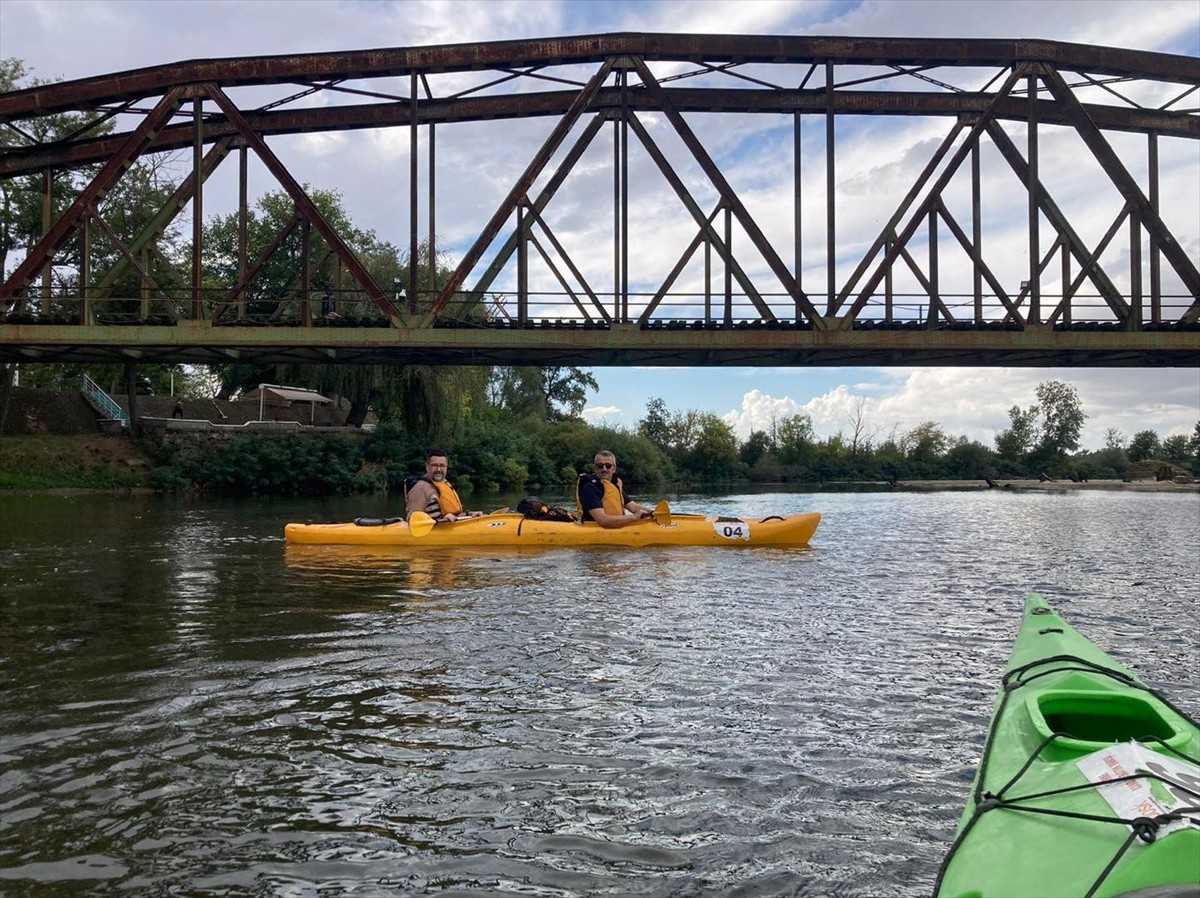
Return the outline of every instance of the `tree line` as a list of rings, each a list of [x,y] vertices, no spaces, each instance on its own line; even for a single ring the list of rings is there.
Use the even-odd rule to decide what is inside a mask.
[[[1121,479],[1135,462],[1160,458],[1200,476],[1200,422],[1191,436],[1160,437],[1148,429],[1129,439],[1110,429],[1103,450],[1078,452],[1079,429],[1085,417],[1073,386],[1056,380],[1038,385],[1038,404],[1010,411],[1013,426],[997,434],[992,447],[947,433],[931,420],[903,433],[877,440],[868,422],[858,418],[843,432],[823,440],[816,437],[810,415],[787,416],[739,441],[731,426],[715,414],[693,410],[671,411],[661,399],[652,399],[635,427],[594,426],[577,416],[581,405],[546,399],[544,383],[566,378],[582,389],[587,372],[558,369],[498,369],[473,383],[521,385],[513,394],[463,389],[458,413],[440,418],[435,428],[409,428],[399,416],[388,417],[363,439],[331,435],[248,435],[210,449],[204,456],[184,463],[165,456],[153,476],[161,488],[197,487],[222,493],[312,495],[361,492],[402,492],[405,477],[423,470],[424,452],[433,445],[449,451],[452,480],[462,492],[568,492],[599,448],[616,453],[623,478],[632,489],[726,487],[749,483],[819,484],[834,482],[996,478]]]

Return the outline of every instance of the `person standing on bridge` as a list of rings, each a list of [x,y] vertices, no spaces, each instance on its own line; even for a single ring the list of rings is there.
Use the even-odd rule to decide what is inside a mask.
[[[413,513],[424,512],[438,522],[452,522],[465,517],[479,516],[483,513],[466,511],[460,497],[447,479],[448,461],[446,451],[439,449],[433,449],[427,452],[424,475],[411,478],[406,483],[406,517],[411,520]]]
[[[577,498],[580,521],[596,521],[602,528],[613,529],[628,526],[645,519],[654,517],[654,512],[627,497],[621,479],[616,476],[616,457],[610,450],[601,450],[594,456],[594,472],[580,475],[577,482]]]

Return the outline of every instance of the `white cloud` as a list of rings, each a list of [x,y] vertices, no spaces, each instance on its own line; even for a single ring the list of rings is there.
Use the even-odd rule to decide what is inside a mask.
[[[303,154],[314,157],[329,156],[343,151],[347,142],[346,134],[337,132],[321,132],[301,135],[298,141],[298,146]]]
[[[584,420],[592,424],[598,424],[605,423],[606,419],[616,418],[622,414],[622,408],[615,406],[600,406],[598,407],[589,407],[584,409],[581,414]]]
[[[1036,389],[1039,383],[1058,379],[1076,387],[1086,418],[1081,434],[1081,449],[1099,449],[1109,428],[1119,430],[1128,438],[1140,430],[1154,430],[1162,438],[1177,434],[1190,435],[1200,415],[1200,373],[1170,369],[1139,370],[1127,369],[1068,370],[1011,368],[897,368],[881,370],[881,383],[849,385],[842,384],[802,402],[789,396],[775,397],[756,389],[744,393],[741,409],[727,412],[723,417],[743,440],[754,430],[770,430],[770,422],[796,414],[809,415],[819,438],[851,433],[860,406],[867,429],[878,440],[901,435],[927,421],[935,422],[951,437],[962,436],[992,447],[996,433],[1010,425],[1009,410],[1014,406],[1025,408],[1037,404]]]
[[[731,411],[722,416],[723,420],[732,427],[739,438],[744,440],[753,431],[771,432],[774,424],[802,412],[799,403],[789,397],[776,398],[768,395],[757,389],[753,389],[744,394],[740,411]]]

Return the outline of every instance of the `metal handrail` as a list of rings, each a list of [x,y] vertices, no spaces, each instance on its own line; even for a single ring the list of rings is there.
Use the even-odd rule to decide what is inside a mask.
[[[125,427],[131,423],[128,413],[87,375],[83,373],[82,378],[81,392],[90,404],[101,414],[112,420],[120,420]]]

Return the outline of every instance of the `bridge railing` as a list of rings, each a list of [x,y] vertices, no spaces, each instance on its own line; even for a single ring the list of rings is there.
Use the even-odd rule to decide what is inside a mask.
[[[482,302],[447,307],[435,322],[439,326],[512,326],[556,322],[603,326],[622,321],[657,328],[671,322],[703,322],[722,326],[758,322],[804,323],[805,318],[789,295],[765,293],[754,299],[742,294],[677,293],[662,297],[646,292],[616,298],[610,294],[591,298],[557,292],[530,292],[521,302],[515,293],[493,290]],[[356,290],[322,292],[308,296],[255,297],[236,305],[222,305],[227,290],[206,290],[200,301],[201,316],[217,325],[244,326],[388,327],[391,323],[365,294]],[[941,294],[932,306],[928,294],[895,292],[872,297],[854,317],[853,326],[991,327],[1001,323],[1022,327],[1029,316],[1029,297],[1008,297],[1008,305],[996,295]],[[0,319],[0,323],[27,324],[126,326],[170,326],[189,319],[194,306],[184,302],[183,290],[173,295],[171,311],[141,298],[80,297],[65,287],[47,296],[30,297]],[[1101,295],[1075,293],[1065,305],[1061,293],[1043,292],[1039,298],[1038,323],[1067,327],[1099,324],[1124,326]],[[1139,326],[1194,328],[1184,317],[1195,301],[1189,294],[1164,295],[1156,308],[1146,299],[1141,305]],[[828,306],[827,296],[809,293],[809,300],[821,311]],[[393,303],[398,312],[408,306],[402,294]],[[418,308],[428,308],[433,298],[418,297]]]

